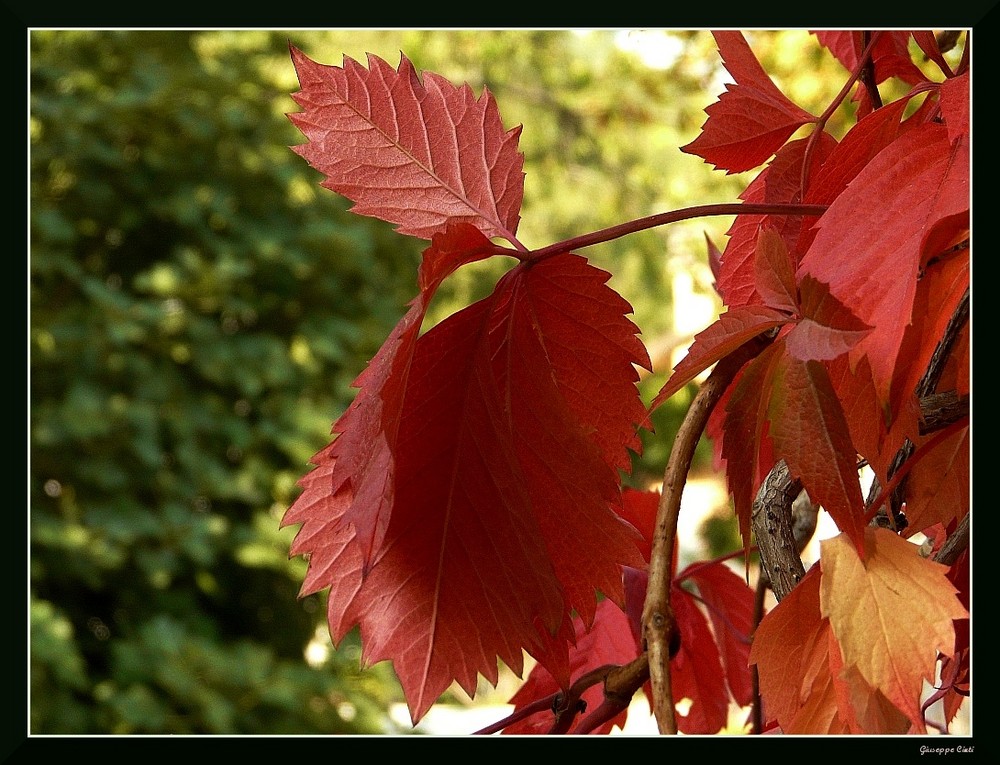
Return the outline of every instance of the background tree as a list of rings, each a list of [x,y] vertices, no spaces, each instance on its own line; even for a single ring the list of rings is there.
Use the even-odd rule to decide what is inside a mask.
[[[393,731],[386,712],[396,693],[385,672],[360,675],[350,647],[324,661],[321,598],[296,599],[303,562],[289,559],[278,521],[304,463],[327,434],[329,413],[346,405],[354,372],[373,352],[409,288],[401,262],[415,263],[417,248],[386,237],[386,228],[345,215],[343,202],[315,192],[288,146],[296,137],[283,113],[287,100],[271,73],[287,55],[287,37],[274,33],[36,31],[31,34],[31,730],[35,733],[332,733]]]

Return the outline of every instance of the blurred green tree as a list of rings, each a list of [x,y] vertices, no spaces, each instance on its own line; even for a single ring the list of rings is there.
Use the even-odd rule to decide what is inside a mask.
[[[304,562],[287,558],[293,530],[277,528],[311,456],[328,440],[331,418],[351,400],[350,381],[383,340],[410,295],[421,243],[402,239],[383,225],[347,214],[344,201],[317,188],[315,175],[288,148],[299,136],[283,114],[295,106],[272,73],[288,68],[286,35],[250,33],[46,30],[31,32],[30,177],[30,429],[31,729],[33,733],[339,733],[392,731],[386,712],[397,693],[388,670],[360,674],[355,644],[329,656],[320,598],[296,599]]]

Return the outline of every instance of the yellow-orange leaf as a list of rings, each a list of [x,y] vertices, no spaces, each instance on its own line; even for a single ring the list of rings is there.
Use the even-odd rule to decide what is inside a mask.
[[[845,668],[855,668],[866,682],[879,691],[912,721],[919,732],[924,731],[919,699],[924,679],[933,683],[938,650],[949,655],[955,644],[953,620],[968,616],[947,576],[947,567],[920,556],[917,547],[888,530],[868,528],[865,532],[865,559],[860,558],[854,545],[842,534],[821,543],[820,605],[823,616],[827,617],[840,646]]]

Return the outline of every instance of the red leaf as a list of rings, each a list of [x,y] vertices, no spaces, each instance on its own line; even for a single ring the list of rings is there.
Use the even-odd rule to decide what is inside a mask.
[[[830,696],[829,686],[832,680],[829,670],[829,625],[820,612],[820,570],[814,566],[793,590],[766,614],[756,629],[749,659],[758,669],[761,694],[767,719],[776,719],[784,731],[793,726],[798,733],[832,733],[830,722],[820,725],[814,713],[808,723],[794,721],[806,702],[817,697],[826,699],[824,706],[835,711],[830,717],[836,718],[836,702]],[[843,730],[843,723],[838,723],[833,728]]]
[[[716,734],[727,724],[729,699],[719,652],[705,616],[688,592],[676,586],[672,589],[671,604],[681,637],[681,647],[670,663],[671,690],[675,703],[687,698],[692,702],[686,715],[677,714],[677,726],[679,731],[686,734]]]
[[[367,661],[392,660],[416,722],[453,679],[474,694],[478,672],[495,683],[498,658],[520,672],[522,649],[557,660],[550,640],[574,609],[588,625],[596,612],[595,590],[623,602],[621,565],[642,565],[637,532],[614,512],[621,502],[619,476],[630,448],[639,448],[634,424],[646,414],[638,394],[636,365],[650,365],[633,325],[625,316],[630,306],[605,284],[610,275],[574,255],[566,254],[520,265],[504,277],[490,297],[455,314],[414,340],[416,320],[401,334],[410,345],[404,366],[397,351],[385,351],[377,369],[365,371],[362,403],[338,422],[339,437],[321,456],[321,466],[286,522],[305,522],[295,552],[310,553],[310,582],[314,587],[357,576],[357,560],[328,555],[370,513],[378,513],[381,528],[363,581],[352,601],[331,605],[331,626],[360,622]],[[436,241],[427,254],[420,284],[429,290],[467,257],[457,245],[483,243],[460,233]],[[330,480],[330,460],[350,465],[340,483]],[[367,487],[362,502],[355,496],[350,515],[342,506],[355,486]],[[421,311],[423,292],[410,311]]]
[[[767,216],[743,214],[737,216],[728,232],[729,240],[723,253],[717,289],[728,307],[764,303],[756,288],[756,250],[759,231],[765,227],[773,228],[780,234],[796,267],[801,253],[796,246],[802,229],[810,229],[817,219],[813,217],[778,215]],[[807,138],[784,145],[769,165],[754,180],[740,196],[744,202],[789,203],[802,201],[801,185],[804,156]],[[815,177],[836,144],[831,135],[822,132],[811,156],[809,179]]]
[[[968,71],[959,76],[948,79],[940,85],[940,102],[942,114],[948,129],[949,140],[953,142],[962,136],[969,134],[970,126],[970,75]]]
[[[811,176],[811,184],[804,201],[813,204],[830,204],[877,154],[896,139],[900,131],[900,122],[908,103],[908,99],[898,99],[858,121],[831,150],[826,162]]]
[[[623,491],[620,515],[638,530],[642,538],[640,549],[647,564],[650,559],[656,516],[660,499],[660,491],[641,491],[627,486]]]
[[[750,640],[754,627],[754,592],[744,581],[721,562],[712,562],[708,564],[694,564],[678,574],[678,579],[686,578],[694,581],[705,604],[712,623],[716,642],[719,647],[727,683],[733,700],[740,706],[750,706],[753,693],[749,664]]]
[[[891,77],[897,77],[912,85],[927,80],[921,71],[913,62],[908,49],[909,39],[912,34],[908,31],[895,31],[883,30],[873,48],[872,55],[876,84],[883,82]],[[862,50],[862,32],[846,31],[817,31],[813,33],[824,46],[828,48],[847,70],[853,72],[857,68]],[[859,82],[855,97],[859,102],[859,117],[865,116],[872,112],[872,105],[865,86]]]
[[[651,412],[682,388],[701,372],[751,339],[766,331],[791,321],[791,317],[785,313],[769,307],[759,306],[743,306],[733,308],[722,314],[716,322],[696,335],[687,355],[674,368],[673,373],[649,406]]]
[[[969,428],[964,428],[934,447],[914,465],[909,475],[906,490],[907,537],[938,523],[946,525],[967,515],[970,508],[970,445]]]
[[[871,332],[871,328],[863,323],[845,306],[830,293],[828,287],[807,274],[803,276],[799,289],[802,319],[794,325],[785,338],[786,347],[791,355],[800,360],[829,360],[846,353]]]
[[[787,247],[775,229],[762,226],[758,235],[755,256],[755,282],[757,291],[766,305],[773,308],[791,313],[798,313],[798,295],[794,272],[796,267],[790,261]]]
[[[608,664],[623,665],[639,656],[639,649],[633,637],[628,618],[619,607],[607,599],[598,605],[593,625],[589,631],[580,618],[573,619],[576,636],[575,646],[570,650],[570,666],[572,678],[576,679],[590,671]],[[542,665],[535,665],[524,683],[510,700],[516,711],[536,701],[559,691],[561,687]],[[544,734],[549,732],[554,722],[554,714],[547,710],[532,715],[505,728],[503,734]],[[603,700],[603,683],[596,683],[581,695],[589,711],[597,709]],[[613,719],[594,729],[591,734],[609,734],[614,726],[624,727],[628,711],[623,711]]]
[[[928,59],[932,61],[939,66],[944,74],[949,77],[953,75],[952,70],[945,60],[940,50],[937,40],[933,31],[929,30],[913,30],[912,36]]]
[[[905,329],[890,388],[890,407],[900,421],[899,430],[915,444],[919,442],[920,413],[916,390],[957,307],[970,287],[970,269],[969,250],[965,248],[937,261],[927,268],[917,286],[911,322]],[[957,343],[950,351],[949,357],[956,365],[969,366],[968,347]],[[950,386],[944,388],[940,380],[938,390],[950,390]]]
[[[828,512],[841,530],[862,550],[865,511],[856,468],[857,457],[840,404],[824,366],[817,361],[800,361],[784,353],[778,360],[774,369],[769,410],[770,430],[776,457],[785,459],[792,477],[801,479],[811,498]]]
[[[749,551],[751,540],[751,525],[752,503],[763,480],[775,463],[770,437],[767,433],[767,409],[775,366],[783,350],[780,342],[765,349],[759,356],[744,367],[729,390],[722,427],[724,433],[720,453],[725,462],[727,484],[732,497],[745,552]]]
[[[708,117],[698,138],[681,150],[696,155],[728,173],[743,172],[759,166],[775,153],[800,126],[816,120],[813,116],[790,101],[774,84],[760,65],[740,31],[718,31],[713,33],[726,68],[734,78],[735,84],[728,85],[718,101],[705,109]]]
[[[948,140],[945,126],[926,124],[907,131],[875,157],[833,203],[817,224],[817,235],[801,263],[798,275],[809,274],[830,286],[830,292],[875,330],[849,352],[852,365],[863,355],[869,358],[876,389],[882,401],[887,401],[889,386],[903,333],[911,315],[919,267],[925,252],[925,238],[937,222],[968,216],[969,202],[968,152],[954,147]],[[863,221],[858,221],[858,210],[868,211]]]
[[[523,158],[516,146],[521,127],[505,132],[495,100],[487,90],[478,100],[467,85],[459,89],[437,74],[424,73],[422,84],[410,61],[403,55],[397,71],[375,55],[368,55],[368,68],[345,56],[343,67],[319,65],[293,46],[291,53],[302,90],[293,96],[304,111],[288,115],[309,142],[292,148],[326,177],[322,185],[356,202],[353,212],[396,223],[398,232],[428,239],[452,222],[467,221],[490,237],[498,236],[514,243],[523,191]]]
[[[324,482],[312,479],[296,503],[296,516],[302,519],[285,523],[294,523],[316,519],[318,524],[327,525],[329,516],[336,516],[342,526],[352,526],[357,537],[355,543],[367,568],[384,535],[392,500],[393,458],[407,380],[420,326],[431,298],[443,279],[462,265],[487,257],[491,245],[484,235],[470,225],[460,223],[437,235],[424,253],[418,279],[421,291],[367,368],[353,384],[361,391],[332,429],[339,437],[331,446],[313,458],[312,462],[324,470]],[[324,507],[324,501],[335,498],[337,503],[336,510]],[[341,532],[335,529],[329,532],[338,537]]]

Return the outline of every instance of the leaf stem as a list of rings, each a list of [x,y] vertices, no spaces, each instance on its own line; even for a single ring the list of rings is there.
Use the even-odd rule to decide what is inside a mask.
[[[815,127],[810,135],[804,152],[800,188],[800,197],[805,198],[808,183],[811,157],[817,143],[819,135],[823,132],[826,124],[842,103],[849,93],[854,84],[861,78],[866,69],[867,63],[877,42],[881,35],[881,31],[877,30],[872,33],[867,45],[864,49],[853,72],[838,94],[824,112],[815,123]]]
[[[695,206],[652,215],[552,244],[524,255],[516,255],[522,259],[534,261],[613,240],[634,233],[663,225],[701,217],[750,214],[773,215],[809,215],[820,216],[827,210],[827,205],[786,204],[782,203],[721,203]]]

